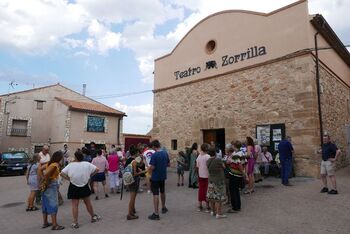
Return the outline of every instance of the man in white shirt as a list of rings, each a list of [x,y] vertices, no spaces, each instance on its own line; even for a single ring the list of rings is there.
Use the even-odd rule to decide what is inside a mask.
[[[49,148],[47,145],[44,145],[41,152],[39,153],[40,163],[41,165],[45,165],[46,164],[50,161]]]
[[[146,181],[148,193],[151,193],[151,185],[150,181],[151,175],[148,169],[150,167],[150,163],[152,155],[156,152],[155,151],[147,145],[145,145],[144,148],[143,154],[145,166],[146,166],[147,173],[146,174]]]

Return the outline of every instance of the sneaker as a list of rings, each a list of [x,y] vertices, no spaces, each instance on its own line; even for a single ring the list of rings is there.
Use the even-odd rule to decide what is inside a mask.
[[[164,214],[168,212],[168,209],[165,207],[161,209],[162,214]]]
[[[210,213],[211,216],[216,216],[216,215],[212,210]]]
[[[181,183],[181,186],[184,186],[184,183]]]
[[[97,197],[96,195],[95,200],[99,200],[98,195]]]
[[[77,223],[72,223],[71,226],[73,229],[78,229],[79,228],[79,224]]]
[[[198,207],[197,211],[200,212],[204,211],[203,210],[203,207]]]
[[[110,196],[107,194],[105,194],[105,197],[108,198]]]
[[[160,216],[154,213],[152,215],[148,216],[148,219],[153,220],[160,220]]]
[[[180,185],[180,183],[177,183],[178,188]]]
[[[227,218],[227,215],[223,214],[222,215],[216,214],[216,219]]]
[[[94,214],[91,220],[91,223],[93,223],[97,222],[101,220],[101,217],[100,216],[95,214],[95,216]]]
[[[151,190],[149,190],[148,189],[147,194],[151,194]]]
[[[333,195],[339,194],[338,193],[338,191],[333,189],[327,193]]]
[[[326,187],[322,188],[323,189],[319,192],[322,193],[327,193],[329,191],[327,187]]]
[[[206,208],[204,212],[206,213],[210,213],[212,211],[208,208]]]

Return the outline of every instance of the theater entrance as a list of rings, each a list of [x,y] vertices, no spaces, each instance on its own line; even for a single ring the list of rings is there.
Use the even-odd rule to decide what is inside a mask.
[[[212,129],[208,130],[202,130],[203,132],[203,142],[206,143],[211,144],[209,143],[213,142],[221,149],[223,156],[225,153],[225,129]]]

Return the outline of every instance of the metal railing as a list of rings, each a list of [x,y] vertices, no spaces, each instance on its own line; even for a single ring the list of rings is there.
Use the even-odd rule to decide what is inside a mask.
[[[11,135],[14,136],[27,136],[27,129],[20,129],[12,128],[11,131]]]

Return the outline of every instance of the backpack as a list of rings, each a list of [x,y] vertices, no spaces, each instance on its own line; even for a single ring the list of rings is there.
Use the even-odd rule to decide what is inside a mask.
[[[124,168],[124,171],[122,177],[124,185],[127,186],[135,182],[132,171],[133,171],[132,164],[131,162],[127,167]]]

